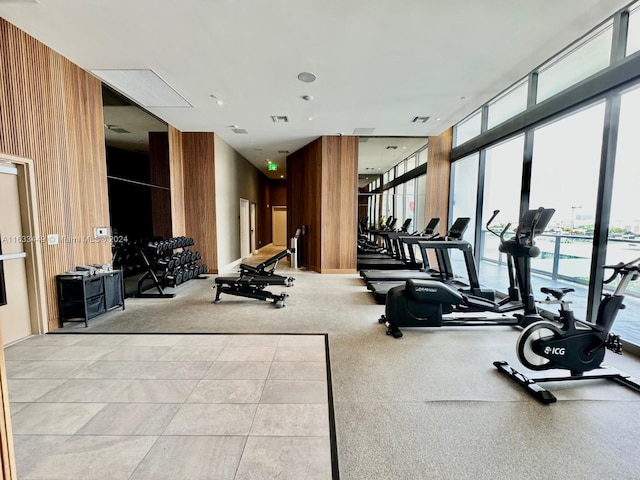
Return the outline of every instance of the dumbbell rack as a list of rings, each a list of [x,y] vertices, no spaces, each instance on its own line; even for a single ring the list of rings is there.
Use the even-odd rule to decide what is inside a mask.
[[[192,238],[176,237],[168,240],[150,242],[143,246],[137,246],[138,252],[146,268],[146,272],[138,281],[138,286],[136,298],[174,298],[176,293],[165,293],[164,288],[169,287],[175,287],[192,279],[201,279],[200,275],[208,271],[207,265],[199,265],[198,261],[202,258],[199,252],[191,252],[188,247],[196,245]],[[151,280],[158,293],[144,293],[143,285],[146,280]],[[176,253],[176,249],[183,249]]]

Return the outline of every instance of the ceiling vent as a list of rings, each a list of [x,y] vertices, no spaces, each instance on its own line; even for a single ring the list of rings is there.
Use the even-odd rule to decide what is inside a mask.
[[[236,134],[248,134],[247,129],[235,128],[231,130]]]
[[[412,123],[426,123],[430,117],[428,116],[417,116],[413,118]]]
[[[278,153],[281,154],[288,154],[291,153],[287,150],[278,150]]]
[[[399,147],[398,146],[390,145],[391,146],[387,146],[386,149],[391,150],[395,150]]]
[[[375,128],[368,127],[366,128],[355,128],[353,132],[354,135],[372,135],[375,130]]]
[[[112,88],[144,107],[193,107],[182,96],[152,70],[145,69],[117,70],[99,69],[90,71]]]
[[[265,150],[261,148],[254,148],[254,151],[261,152]]]
[[[283,116],[272,115],[271,118],[274,123],[288,123],[289,121],[288,116],[285,115]]]

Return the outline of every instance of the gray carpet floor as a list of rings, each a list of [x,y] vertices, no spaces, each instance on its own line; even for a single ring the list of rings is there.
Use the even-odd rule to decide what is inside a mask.
[[[213,304],[213,276],[178,286],[174,299],[127,299],[125,311],[116,310],[90,321],[88,329],[79,324],[67,324],[62,331],[125,332],[328,333],[340,478],[349,480],[406,479],[640,479],[640,394],[612,382],[602,380],[549,385],[559,402],[548,406],[540,404],[495,370],[491,362],[503,359],[519,367],[515,351],[519,330],[511,327],[454,327],[434,329],[403,329],[404,337],[398,340],[386,335],[384,326],[377,322],[385,307],[376,304],[358,275],[324,275],[290,268],[282,261],[277,271],[296,278],[294,287],[271,287],[274,293],[285,291],[290,295],[285,308],[246,298],[223,295],[221,304]],[[640,359],[627,354],[620,356],[608,353],[605,361],[640,378]],[[266,248],[250,262],[255,264],[278,250]]]

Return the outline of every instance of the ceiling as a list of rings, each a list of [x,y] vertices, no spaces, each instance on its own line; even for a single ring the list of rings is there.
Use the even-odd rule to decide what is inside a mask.
[[[1,16],[88,71],[151,70],[175,91],[185,106],[144,106],[151,114],[183,131],[213,131],[272,179],[281,177],[287,152],[293,152],[322,135],[353,135],[364,131],[367,136],[412,137],[438,135],[629,2],[624,0],[495,0],[456,2],[448,0],[290,0],[252,1],[226,0],[44,0],[0,0]],[[312,84],[297,80],[300,72],[312,72],[317,78]],[[279,172],[267,172],[266,158],[279,164]],[[273,122],[271,116],[287,116],[288,122]],[[425,123],[411,121],[417,116],[429,117]],[[306,95],[314,97],[310,102],[301,98]]]

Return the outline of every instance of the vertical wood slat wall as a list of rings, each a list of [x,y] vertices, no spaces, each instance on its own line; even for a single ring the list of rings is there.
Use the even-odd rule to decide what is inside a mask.
[[[299,258],[300,264],[320,273],[348,273],[356,271],[357,218],[357,171],[358,137],[325,136],[320,138],[287,157],[287,195],[289,235],[293,235],[293,230],[304,224],[308,226],[308,233],[299,240]]]
[[[4,20],[0,18],[0,151],[12,155],[32,159],[35,166],[41,235],[58,233],[62,243],[52,246],[41,243],[47,302],[49,329],[57,328],[58,316],[55,283],[55,275],[71,269],[78,265],[96,263],[111,263],[110,243],[93,240],[93,227],[110,225],[109,216],[101,82],[63,57]]]
[[[207,265],[210,273],[217,273],[218,266],[217,251],[217,238],[216,221],[214,132],[182,132],[170,126],[169,133],[172,220],[174,237],[182,235],[193,238],[196,244],[194,248],[202,253],[202,263]]]
[[[171,209],[172,231],[173,236],[186,236],[185,219],[184,186],[183,152],[182,147],[182,133],[174,127],[170,125],[168,126],[169,144],[169,163],[170,175],[171,197]]]
[[[450,155],[452,147],[452,135],[453,129],[450,128],[438,136],[434,136],[428,137],[428,149],[426,198],[426,220],[436,217],[440,217],[440,224],[439,228],[442,234],[446,231],[447,225],[449,202],[450,177],[451,173]]]
[[[323,139],[324,154],[322,169],[322,273],[356,273],[357,238],[358,148],[358,136],[330,136]]]

